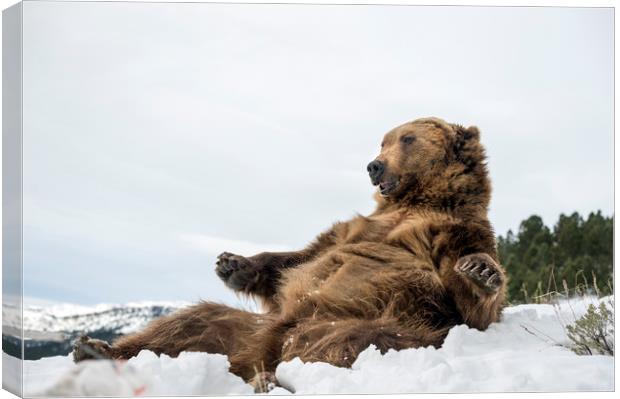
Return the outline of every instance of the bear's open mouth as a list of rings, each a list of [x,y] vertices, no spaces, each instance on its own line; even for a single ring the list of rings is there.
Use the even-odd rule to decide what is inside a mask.
[[[384,182],[379,183],[379,190],[381,195],[383,196],[387,196],[397,188],[399,184],[398,180],[394,181]]]

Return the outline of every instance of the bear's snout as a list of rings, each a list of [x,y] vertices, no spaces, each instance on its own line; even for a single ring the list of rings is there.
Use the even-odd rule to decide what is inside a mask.
[[[382,176],[385,169],[385,167],[384,163],[378,160],[374,160],[368,164],[367,169],[368,172],[371,179],[372,184],[375,185],[379,184]]]

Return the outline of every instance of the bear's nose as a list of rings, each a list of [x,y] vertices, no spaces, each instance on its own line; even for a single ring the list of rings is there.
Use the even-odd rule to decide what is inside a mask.
[[[367,169],[368,172],[370,177],[373,184],[378,184],[381,177],[383,173],[385,168],[384,163],[378,160],[374,160],[368,164]]]

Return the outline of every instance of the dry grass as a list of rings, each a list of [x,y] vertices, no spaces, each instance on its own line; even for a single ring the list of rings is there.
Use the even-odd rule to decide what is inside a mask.
[[[574,280],[575,285],[570,289],[567,280],[562,280],[562,290],[558,288],[552,269],[546,290],[543,294],[543,283],[539,282],[534,293],[530,296],[524,286],[522,290],[526,303],[545,304],[550,304],[554,306],[556,316],[570,342],[569,344],[560,344],[554,341],[554,344],[565,346],[580,355],[614,355],[614,306],[613,299],[602,300],[602,295],[598,285],[596,275],[592,274],[592,281],[590,285],[582,271],[576,273]],[[583,316],[577,317],[569,299],[581,298],[587,310]],[[573,320],[565,320],[562,316],[560,310],[561,302],[570,307]],[[542,333],[525,329],[531,334],[538,336],[546,341],[549,337]],[[613,286],[611,280],[607,282],[608,291],[613,293]]]

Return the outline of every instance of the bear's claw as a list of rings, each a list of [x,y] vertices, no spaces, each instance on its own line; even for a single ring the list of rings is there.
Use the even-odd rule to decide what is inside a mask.
[[[274,389],[275,387],[280,386],[276,377],[273,372],[268,372],[264,371],[256,374],[249,382],[250,385],[254,387],[255,393],[267,393]]]
[[[497,292],[503,282],[503,277],[497,264],[489,255],[482,253],[478,254],[474,254],[462,257],[458,260],[455,266],[455,270],[465,276],[488,293],[493,293]]]

